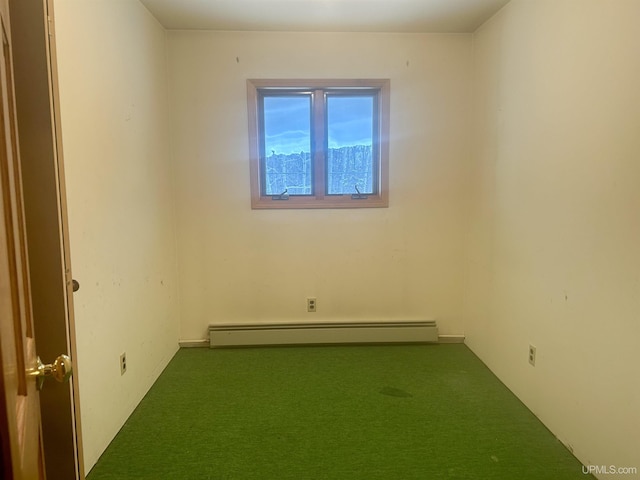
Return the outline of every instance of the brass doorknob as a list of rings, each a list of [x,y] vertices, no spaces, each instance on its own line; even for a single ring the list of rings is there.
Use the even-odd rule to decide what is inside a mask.
[[[56,359],[53,364],[43,364],[39,356],[37,359],[36,367],[28,370],[26,375],[36,378],[39,391],[42,387],[46,377],[52,377],[59,382],[66,382],[72,374],[73,370],[72,362],[69,356],[63,354]]]

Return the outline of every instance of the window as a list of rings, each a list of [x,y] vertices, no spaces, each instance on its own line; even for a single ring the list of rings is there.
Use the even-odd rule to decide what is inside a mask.
[[[248,97],[252,208],[348,208],[388,206],[388,178],[389,80],[248,80]]]

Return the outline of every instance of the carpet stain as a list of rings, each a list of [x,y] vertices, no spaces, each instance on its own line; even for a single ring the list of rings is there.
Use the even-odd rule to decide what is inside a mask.
[[[385,395],[404,398],[410,397],[414,396],[409,393],[403,390],[391,387],[384,387],[378,392]]]

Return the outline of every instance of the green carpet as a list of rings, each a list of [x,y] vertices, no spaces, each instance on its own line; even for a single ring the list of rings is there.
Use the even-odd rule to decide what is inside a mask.
[[[186,349],[179,351],[88,476],[88,480],[165,479],[214,479],[218,480],[267,479],[367,479],[393,480],[454,478],[459,479],[557,480],[594,478],[583,474],[580,463],[537,419],[465,345],[420,345],[412,346],[347,346],[233,349],[226,350]]]

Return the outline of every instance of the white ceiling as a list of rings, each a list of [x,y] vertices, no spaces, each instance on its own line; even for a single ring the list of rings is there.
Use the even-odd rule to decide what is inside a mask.
[[[166,29],[196,29],[238,31],[358,31],[377,32],[458,33],[473,32],[510,0],[140,0]]]

